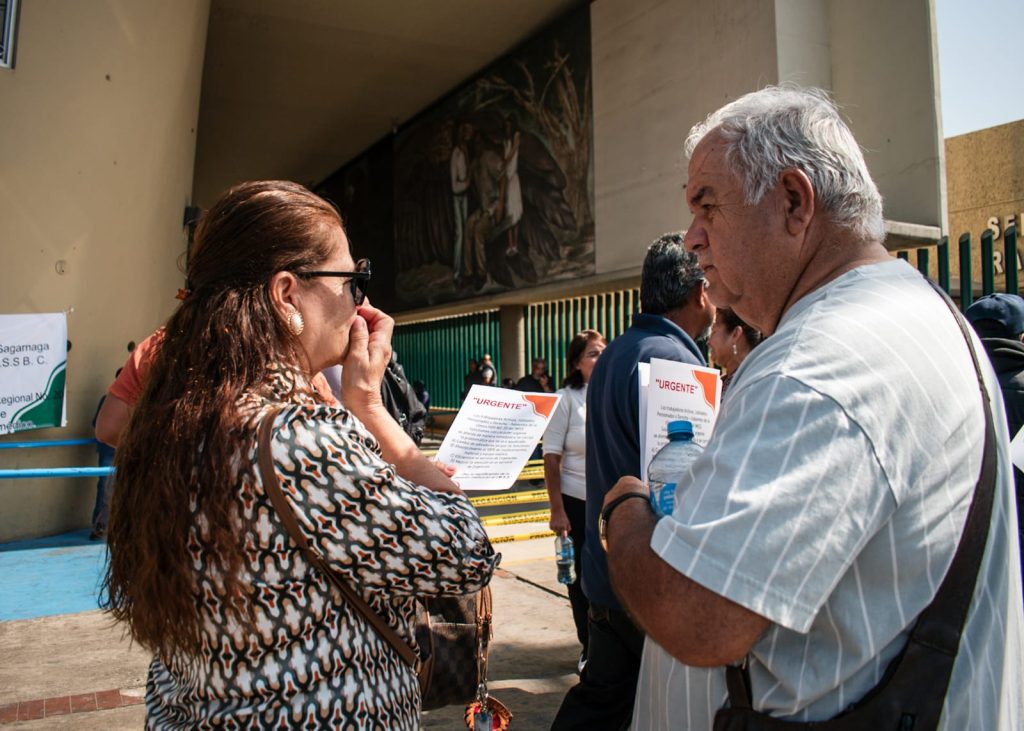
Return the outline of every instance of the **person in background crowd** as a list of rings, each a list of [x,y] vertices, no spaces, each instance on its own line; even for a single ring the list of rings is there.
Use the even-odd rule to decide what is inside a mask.
[[[430,394],[422,380],[414,380],[412,384],[414,392],[416,396],[424,407],[424,408],[429,414],[430,404]]]
[[[517,390],[528,392],[553,392],[550,382],[550,378],[547,374],[546,359],[540,357],[532,358],[531,365],[531,372],[520,379],[516,385]],[[542,384],[542,376],[548,376]]]
[[[586,403],[587,385],[594,367],[607,344],[603,334],[588,328],[575,335],[567,351],[567,377],[563,386],[558,392],[562,397],[550,420],[543,437],[544,472],[551,513],[549,527],[557,535],[570,537],[574,545],[576,580],[567,586],[578,640],[583,645],[577,670],[582,673],[587,660],[589,603],[581,587],[581,562],[586,533],[586,456]]]
[[[403,367],[399,361],[397,352],[393,351],[387,367],[384,372],[381,387],[381,399],[385,408],[414,441],[417,446],[422,442],[427,424],[427,410],[416,394],[413,386],[409,382]]]
[[[748,325],[729,308],[717,308],[715,321],[708,339],[708,346],[713,362],[725,371],[722,381],[722,390],[723,396],[738,368],[750,352],[761,340],[761,333]]]
[[[481,356],[479,369],[480,385],[496,386],[496,369],[494,365],[490,354],[486,353]]]
[[[91,519],[91,530],[89,536],[89,540],[105,540],[109,518],[109,507],[110,495],[114,487],[114,474],[99,476],[96,487],[96,496]],[[110,467],[114,464],[115,449],[103,441],[97,440],[98,467]],[[107,395],[103,395],[98,403],[96,412],[92,421],[94,429]],[[122,369],[118,368],[115,374],[115,378],[120,375]]]
[[[997,374],[1006,412],[1006,419],[1010,437],[1014,438],[1024,426],[1024,341],[1024,298],[1012,294],[996,293],[979,298],[966,310],[965,315],[979,336]],[[1016,495],[1019,542],[1024,546],[1024,515],[1021,511],[1024,506],[1024,472],[1015,466],[1013,470]]]
[[[478,361],[472,358],[468,362],[468,371],[464,377],[464,388],[460,396],[460,400],[464,400],[472,386],[478,384],[482,383],[482,376],[480,372]]]
[[[143,388],[143,377],[163,337],[163,328],[160,328],[137,345],[130,353],[122,368],[118,369],[116,376],[100,406],[94,419],[95,433],[97,440],[112,447],[117,447],[122,432],[130,419],[133,407],[141,395]]]
[[[662,235],[648,249],[643,264],[640,289],[641,313],[634,316],[631,327],[608,345],[593,370],[587,393],[586,462],[586,536],[582,554],[582,588],[590,603],[588,627],[588,659],[579,683],[569,690],[554,721],[553,729],[624,729],[629,726],[643,647],[643,635],[623,609],[611,587],[598,530],[598,518],[604,497],[622,474],[640,475],[640,444],[638,364],[659,358],[698,365],[707,365],[696,342],[707,338],[714,316],[714,308],[705,294],[704,276],[694,255],[684,251],[682,232]]]
[[[512,378],[508,377],[503,377],[501,383],[501,387],[508,389],[515,389],[515,382]]]
[[[101,401],[99,409],[93,421],[96,439],[102,443],[116,448],[123,432],[129,422],[133,409],[143,392],[145,376],[164,338],[164,329],[162,326],[138,344],[130,353],[122,368],[118,369],[115,379],[108,389],[106,397]],[[311,385],[326,403],[337,404],[337,400],[327,379],[321,372],[313,377]]]
[[[647,635],[632,727],[636,731],[671,728],[710,729],[727,698],[726,664],[742,663],[754,710],[789,721],[818,722],[841,714],[877,686],[893,659],[900,655],[919,614],[931,603],[957,548],[981,469],[985,428],[983,397],[991,403],[996,427],[997,478],[987,543],[948,688],[915,689],[918,697],[934,697],[941,707],[940,730],[1024,728],[1024,627],[1008,446],[997,379],[983,357],[986,396],[979,394],[979,376],[955,315],[918,271],[886,250],[882,201],[857,142],[825,91],[771,87],[732,101],[692,129],[686,144],[689,162],[686,196],[692,216],[685,243],[700,259],[713,303],[729,308],[768,337],[746,360],[720,411],[711,440],[677,488],[674,514],[656,520],[645,484],[624,476],[607,496],[603,516],[613,588]],[[894,710],[891,727],[907,725]]]
[[[260,468],[257,430],[270,418],[269,463],[311,546],[413,647],[417,597],[459,595],[477,591],[488,583],[498,560],[473,507],[444,472],[426,459],[381,403],[381,380],[390,358],[393,320],[365,300],[370,262],[353,260],[340,218],[332,206],[294,182],[263,181],[240,184],[223,194],[199,224],[188,269],[189,290],[165,327],[146,374],[146,386],[122,435],[117,454],[118,484],[112,503],[104,605],[153,656],[145,693],[148,729],[331,727],[419,729],[421,701],[417,673],[318,570],[307,563],[268,497]],[[341,362],[344,408],[330,405],[311,384],[315,373]]]

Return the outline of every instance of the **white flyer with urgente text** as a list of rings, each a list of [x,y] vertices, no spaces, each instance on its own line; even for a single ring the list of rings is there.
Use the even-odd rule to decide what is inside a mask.
[[[498,490],[512,487],[541,437],[561,397],[557,394],[523,392],[474,384],[469,392],[437,453],[437,460],[456,466],[457,470],[454,478],[463,490]]]
[[[708,443],[717,417],[721,393],[721,377],[716,369],[661,359],[651,358],[646,393],[646,409],[641,408],[639,412],[647,417],[642,421],[641,446],[641,479],[646,481],[648,466],[656,453],[667,441],[667,426],[670,421],[684,419],[693,424],[695,442],[704,447]]]

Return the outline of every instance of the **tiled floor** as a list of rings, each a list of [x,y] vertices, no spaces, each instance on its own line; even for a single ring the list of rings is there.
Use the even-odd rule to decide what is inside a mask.
[[[89,693],[23,701],[0,706],[0,725],[22,721],[26,721],[100,710],[106,710],[143,703],[143,696],[114,689]]]

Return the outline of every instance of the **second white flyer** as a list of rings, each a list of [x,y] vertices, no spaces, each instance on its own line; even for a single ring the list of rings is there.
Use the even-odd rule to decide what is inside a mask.
[[[718,413],[721,394],[721,378],[717,369],[655,358],[651,359],[645,389],[641,378],[641,403],[640,414],[642,418],[641,445],[641,479],[647,481],[647,468],[657,451],[667,442],[667,426],[670,421],[684,419],[693,424],[695,442],[704,447],[710,438]]]

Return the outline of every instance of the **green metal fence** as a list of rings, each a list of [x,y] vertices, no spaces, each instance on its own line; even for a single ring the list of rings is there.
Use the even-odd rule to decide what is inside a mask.
[[[470,315],[449,317],[397,326],[393,335],[393,347],[410,381],[421,380],[431,395],[431,407],[458,408],[470,359],[479,360],[484,353],[491,354],[497,375],[496,384],[500,384],[500,323],[498,309],[494,309]]]
[[[566,352],[574,335],[584,329],[590,328],[600,331],[609,342],[629,327],[633,314],[639,311],[639,288],[635,288],[532,304],[524,308],[525,326],[525,355],[524,372],[529,370],[531,360],[536,357],[542,357],[546,359],[553,386],[558,387],[566,375]]]
[[[1017,236],[1016,227],[1010,226],[1004,233],[1003,247],[1000,251],[994,247],[993,234],[989,229],[981,234],[977,257],[970,232],[960,235],[957,241],[958,272],[955,282],[951,274],[950,262],[951,258],[949,237],[943,237],[935,248],[936,258],[936,270],[931,269],[931,248],[919,248],[914,252],[916,265],[921,272],[936,279],[939,285],[959,302],[961,310],[966,310],[977,297],[1000,291],[1019,295],[1018,268],[1020,264],[1020,258],[1017,248]],[[910,251],[898,251],[897,257],[910,261]],[[974,274],[976,259],[980,268],[980,281],[976,281]]]
[[[393,344],[410,380],[422,380],[430,391],[432,406],[454,408],[459,406],[469,359],[479,359],[484,352],[491,354],[500,385],[501,339],[499,310],[495,308],[481,313],[435,319],[396,327]],[[555,386],[560,385],[566,374],[565,355],[572,337],[583,328],[597,329],[610,341],[629,327],[633,314],[639,311],[639,288],[633,288],[530,304],[524,307],[525,346],[523,371],[528,372],[531,358],[544,357]],[[1007,227],[1001,247],[995,249],[991,231],[986,231],[979,238],[979,250],[975,250],[971,234],[961,235],[955,245],[959,269],[954,279],[950,264],[952,250],[947,236],[936,246],[896,252],[900,258],[913,262],[920,271],[933,278],[966,309],[977,297],[998,290],[1019,294],[1017,238],[1016,227]],[[981,271],[979,281],[973,280],[977,268]]]

